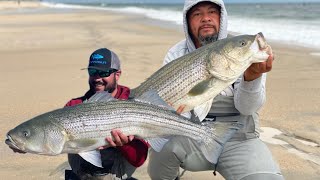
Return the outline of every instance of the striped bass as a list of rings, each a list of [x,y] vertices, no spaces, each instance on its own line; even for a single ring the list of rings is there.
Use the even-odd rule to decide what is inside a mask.
[[[107,92],[97,93],[85,103],[48,112],[33,118],[19,125],[7,133],[6,144],[21,151],[30,153],[46,155],[56,155],[64,153],[81,153],[94,150],[99,147],[108,145],[104,138],[111,137],[110,132],[113,129],[120,129],[123,133],[140,137],[148,141],[152,148],[159,152],[165,143],[169,140],[171,136],[179,135],[188,137],[198,142],[200,148],[209,161],[215,163],[218,154],[222,151],[223,145],[241,125],[235,122],[225,123],[213,123],[210,125],[203,125],[192,121],[175,113],[157,94],[150,91],[144,94],[138,100],[116,100]],[[97,166],[101,166],[101,159],[99,163],[89,161]]]
[[[156,91],[160,97],[177,110],[183,104],[185,107],[183,112],[187,112],[202,104],[208,102],[205,112],[201,115],[202,119],[206,116],[211,106],[213,98],[230,85],[235,82],[252,63],[263,62],[268,59],[268,52],[270,48],[264,38],[262,32],[255,35],[242,35],[217,41],[202,47],[167,64],[153,74],[139,86],[132,90],[131,95],[133,97],[138,96],[150,90]]]

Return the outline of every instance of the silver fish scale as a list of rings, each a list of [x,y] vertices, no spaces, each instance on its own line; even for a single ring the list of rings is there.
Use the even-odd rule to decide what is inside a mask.
[[[207,57],[209,51],[197,51],[200,53],[195,53],[189,56],[185,56],[178,59],[174,61],[170,62],[170,65],[166,65],[156,72],[144,82],[139,86],[133,90],[135,98],[146,92],[150,90],[156,90],[161,98],[162,98],[168,103],[172,104],[177,101],[185,97],[188,92],[196,85],[200,82],[205,80],[211,77],[207,69],[207,62],[209,61]]]
[[[163,110],[162,108],[155,105],[133,101],[112,101],[114,102],[100,103],[87,103],[81,104],[74,108],[68,108],[61,109],[62,113],[58,111],[51,115],[51,118],[56,119],[64,128],[69,135],[71,140],[81,139],[102,138],[109,136],[112,129],[121,129],[126,134],[131,134],[140,136],[144,138],[157,137],[170,134],[173,135],[183,135],[194,139],[198,139],[205,134],[208,134],[208,129],[198,124],[193,123],[169,110]]]

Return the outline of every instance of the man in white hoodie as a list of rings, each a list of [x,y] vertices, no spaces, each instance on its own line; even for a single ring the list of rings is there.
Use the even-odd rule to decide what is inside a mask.
[[[224,150],[220,154],[216,155],[218,160],[215,164],[210,163],[203,155],[194,141],[184,137],[174,137],[165,145],[161,152],[156,152],[151,150],[149,159],[148,174],[153,179],[166,179],[171,180],[179,177],[179,167],[191,171],[204,171],[209,170],[218,171],[226,180],[282,180],[283,178],[278,166],[273,159],[271,153],[267,147],[259,138],[259,119],[257,111],[261,108],[265,101],[265,91],[266,73],[272,69],[273,55],[270,48],[269,57],[267,62],[254,64],[247,69],[244,73],[234,84],[227,88],[218,96],[212,100],[192,110],[187,116],[199,121],[238,121],[244,124],[244,127],[239,130],[224,146]],[[207,44],[227,37],[227,13],[223,0],[186,0],[183,12],[183,22],[186,39],[179,42],[169,50],[164,60],[164,64],[166,64]],[[209,112],[203,119],[202,108],[209,105],[211,108]]]

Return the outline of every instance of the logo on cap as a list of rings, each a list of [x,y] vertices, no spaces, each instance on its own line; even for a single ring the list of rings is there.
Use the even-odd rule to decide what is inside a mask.
[[[103,61],[104,58],[105,57],[99,54],[93,54],[91,57],[90,65],[91,64],[95,64],[93,63],[102,64],[107,64],[107,63],[104,59]]]
[[[99,54],[93,54],[92,57],[92,59],[96,60],[103,59],[105,57]]]

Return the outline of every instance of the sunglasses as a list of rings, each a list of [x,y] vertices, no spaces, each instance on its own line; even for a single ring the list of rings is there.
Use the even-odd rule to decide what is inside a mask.
[[[97,75],[102,78],[107,77],[108,77],[113,73],[119,71],[115,69],[111,69],[107,71],[103,71],[94,69],[88,69],[88,72],[89,76],[95,76]]]

